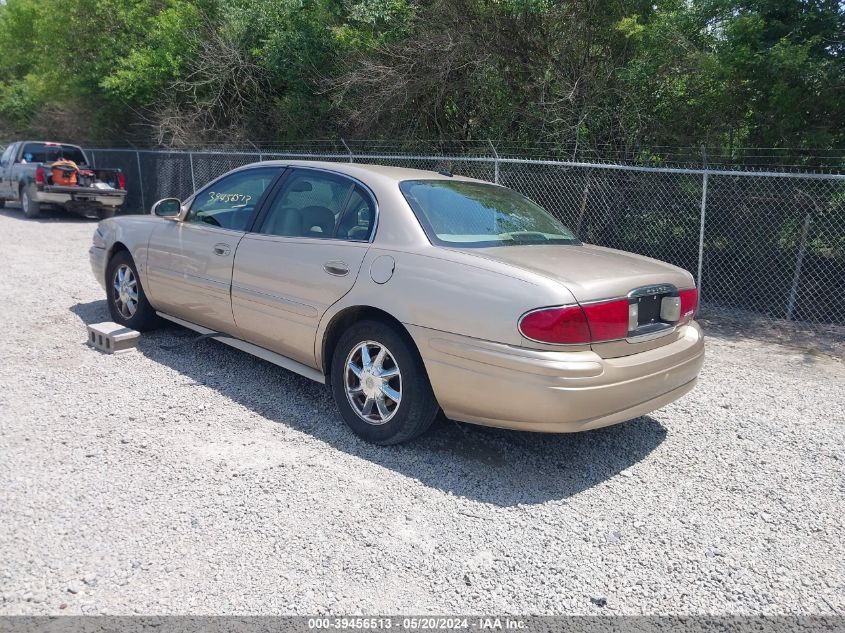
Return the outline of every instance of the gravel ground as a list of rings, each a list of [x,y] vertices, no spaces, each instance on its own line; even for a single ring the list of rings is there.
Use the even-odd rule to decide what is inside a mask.
[[[57,214],[36,223],[9,209],[0,213],[0,302],[4,334],[0,347],[0,614],[141,613],[371,613],[845,614],[845,502],[845,365],[824,354],[718,334],[707,339],[708,357],[698,388],[677,403],[626,424],[578,435],[550,436],[491,430],[444,421],[413,445],[377,449],[358,440],[339,421],[326,388],[213,341],[192,342],[192,334],[175,326],[142,337],[139,351],[120,356],[105,356],[85,346],[85,324],[109,319],[102,291],[92,277],[86,255],[95,224]],[[162,348],[182,342],[180,351]]]

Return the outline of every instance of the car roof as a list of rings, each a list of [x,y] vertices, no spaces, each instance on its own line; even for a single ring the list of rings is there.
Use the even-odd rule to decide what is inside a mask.
[[[308,167],[324,169],[347,175],[364,180],[375,177],[381,180],[387,180],[398,182],[405,180],[455,180],[485,182],[479,180],[456,175],[450,175],[434,171],[374,164],[339,162],[311,160],[274,160],[257,163],[250,166],[263,165],[274,165],[292,167]]]

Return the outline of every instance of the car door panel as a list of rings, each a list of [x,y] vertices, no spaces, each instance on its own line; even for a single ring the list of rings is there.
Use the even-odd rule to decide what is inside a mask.
[[[298,166],[288,171],[257,218],[252,232],[247,234],[239,244],[234,263],[232,290],[232,305],[235,321],[241,336],[251,342],[310,366],[316,366],[315,341],[319,321],[327,309],[352,289],[369,245],[369,239],[375,216],[375,199],[361,184],[347,177],[319,168]]]
[[[369,244],[327,240],[248,234],[240,241],[235,257],[232,284],[232,307],[236,324],[241,336],[251,342],[310,366],[315,366],[314,343],[319,320],[329,307],[349,292],[354,284]],[[326,272],[325,265],[332,262],[341,262],[347,266],[348,273],[342,276]]]
[[[265,195],[284,169],[280,166],[256,166],[230,173],[213,182],[192,197],[186,204],[188,210],[182,219],[164,221],[153,231],[149,244],[147,263],[148,292],[153,304],[158,310],[217,331],[235,333],[236,329],[231,309],[231,288],[233,259],[238,245]]]
[[[234,328],[230,296],[233,255],[244,232],[175,221],[167,221],[155,229],[149,242],[147,276],[151,301],[159,310],[218,331],[231,332]],[[228,252],[221,253],[221,245],[228,246]]]

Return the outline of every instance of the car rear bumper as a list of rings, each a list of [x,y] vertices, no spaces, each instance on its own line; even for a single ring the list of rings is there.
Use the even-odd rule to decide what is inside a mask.
[[[575,432],[606,426],[644,415],[677,399],[693,388],[704,360],[703,335],[698,325],[693,323],[682,327],[676,340],[659,348],[616,358],[603,358],[592,351],[566,352],[531,350],[433,331],[413,326],[408,328],[418,345],[438,401],[448,417],[457,420],[511,429],[547,432]]]
[[[105,278],[106,254],[106,250],[92,245],[89,249],[89,260],[93,274],[104,290],[106,289]]]
[[[119,207],[125,199],[125,192],[118,190],[100,190],[93,188],[82,188],[62,187],[60,188],[53,188],[49,191],[38,190],[32,191],[32,199],[40,203],[62,205],[72,204],[111,207]]]

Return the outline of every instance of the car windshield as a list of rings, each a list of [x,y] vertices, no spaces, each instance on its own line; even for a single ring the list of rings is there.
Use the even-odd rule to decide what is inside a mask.
[[[526,197],[512,190],[493,184],[455,180],[409,180],[400,183],[400,189],[416,215],[432,243],[444,246],[479,247],[536,244],[579,244],[578,240],[570,230],[541,207]]]
[[[83,152],[77,147],[70,145],[53,144],[43,143],[26,143],[21,154],[21,159],[29,163],[52,163],[63,159],[72,161],[78,165],[84,165],[86,162]]]

